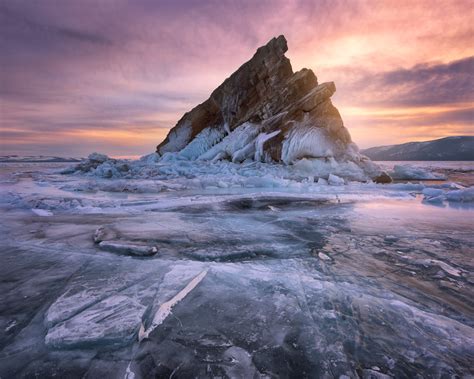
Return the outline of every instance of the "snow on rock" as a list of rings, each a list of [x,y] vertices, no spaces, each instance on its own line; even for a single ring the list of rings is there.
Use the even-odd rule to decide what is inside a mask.
[[[395,165],[392,172],[390,172],[390,176],[394,179],[399,180],[444,180],[446,179],[443,175],[439,174],[433,173],[422,168],[417,167],[410,165],[404,164],[406,165]]]

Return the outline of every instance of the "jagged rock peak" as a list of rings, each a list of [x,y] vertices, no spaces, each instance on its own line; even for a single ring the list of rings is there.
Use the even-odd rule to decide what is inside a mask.
[[[170,131],[165,140],[157,146],[157,152],[161,155],[168,153],[177,153],[180,159],[220,160],[226,159],[238,162],[249,159],[265,161],[274,161],[289,164],[301,158],[331,158],[341,160],[361,160],[357,148],[353,143],[337,109],[333,105],[330,99],[336,89],[333,82],[319,84],[316,76],[311,69],[303,69],[294,73],[289,60],[284,54],[288,50],[286,38],[282,35],[272,39],[265,45],[259,48],[250,60],[245,63],[219,86],[215,89],[207,100],[184,115]]]

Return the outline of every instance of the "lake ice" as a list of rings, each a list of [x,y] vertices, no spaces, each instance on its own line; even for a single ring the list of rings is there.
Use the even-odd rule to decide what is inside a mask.
[[[89,172],[60,174],[69,164],[45,163],[1,163],[1,229],[0,377],[184,377],[270,378],[275,377],[468,377],[473,375],[474,347],[474,256],[472,163],[393,164],[385,167],[400,174],[400,182],[387,185],[358,182],[357,168],[303,160],[285,169],[277,164],[173,161],[155,164],[150,157],[140,163],[113,162]],[[317,163],[321,178],[311,177]]]

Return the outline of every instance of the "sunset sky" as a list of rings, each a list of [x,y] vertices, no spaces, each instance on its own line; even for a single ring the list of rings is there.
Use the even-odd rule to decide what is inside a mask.
[[[213,89],[254,54],[255,50],[274,36],[285,34],[289,48],[288,54],[295,72],[304,67],[313,69],[320,82],[335,81],[337,90],[333,100],[354,140],[361,147],[433,139],[448,135],[474,135],[474,1],[239,1],[128,1],[96,0],[66,1],[54,0],[32,1],[0,1],[0,122],[1,154],[84,156],[95,150],[114,156],[142,155],[153,151],[182,114],[207,98]]]

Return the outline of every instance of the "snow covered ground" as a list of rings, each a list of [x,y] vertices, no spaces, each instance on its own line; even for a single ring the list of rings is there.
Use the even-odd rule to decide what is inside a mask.
[[[473,261],[474,251],[473,163],[443,164],[384,163],[386,171],[400,173],[398,182],[386,185],[365,182],[359,167],[327,160],[301,160],[287,167],[260,162],[235,163],[180,159],[175,156],[159,161],[152,155],[136,162],[113,160],[97,154],[74,170],[64,163],[0,163],[1,254],[0,277],[0,377],[218,377],[240,378],[281,377],[440,377],[473,375],[474,343]]]

